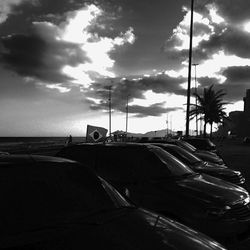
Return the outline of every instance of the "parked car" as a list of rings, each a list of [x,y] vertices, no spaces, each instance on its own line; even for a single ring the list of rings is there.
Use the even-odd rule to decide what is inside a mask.
[[[231,169],[224,166],[214,164],[206,162],[201,159],[183,148],[180,147],[176,145],[158,143],[154,143],[154,145],[161,147],[163,149],[176,157],[189,167],[194,171],[198,173],[205,174],[207,174],[218,178],[246,188],[244,185],[245,183],[245,179],[242,175],[240,171],[236,171]]]
[[[138,208],[128,202],[109,184],[103,179],[98,177],[87,167],[74,161],[53,157],[33,155],[6,155],[0,157],[0,198],[1,202],[0,213],[1,221],[0,248],[7,250],[49,250],[60,249],[71,250],[86,249],[97,250],[101,249],[118,250],[123,249],[132,250],[136,249],[187,250],[225,250],[220,244],[210,238],[183,225],[153,212]]]
[[[250,137],[244,137],[243,142],[245,144],[250,144]]]
[[[249,194],[245,189],[205,174],[203,175],[196,173],[183,163],[176,158],[159,147],[150,144],[130,143],[91,144],[85,143],[62,149],[56,156],[64,157],[86,163],[101,176],[113,185],[121,192],[129,196],[132,201],[141,206],[176,219],[217,239],[232,237],[242,239],[249,236],[250,218],[250,211]]]
[[[208,138],[207,138],[190,137],[181,139],[187,142],[195,147],[199,150],[206,150],[217,154],[218,152],[215,144]]]
[[[179,146],[185,149],[194,154],[203,160],[207,162],[209,162],[215,164],[222,165],[226,165],[224,161],[221,157],[214,153],[206,150],[200,150],[195,147],[189,143],[185,141],[181,140],[170,140],[166,142],[169,144],[174,144]]]

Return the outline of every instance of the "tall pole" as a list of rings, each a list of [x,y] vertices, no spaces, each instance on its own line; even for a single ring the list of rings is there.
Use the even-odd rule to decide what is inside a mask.
[[[172,136],[173,129],[172,126],[172,115],[170,115],[170,136]]]
[[[166,123],[167,125],[167,136],[168,138],[169,131],[169,127],[168,114],[167,115]]]
[[[127,138],[128,124],[128,95],[127,97],[126,110],[126,136]]]
[[[190,97],[191,79],[191,75],[192,57],[192,46],[193,28],[193,14],[194,0],[191,0],[191,12],[190,29],[190,36],[189,53],[189,59],[188,76],[188,80],[187,97],[187,101],[186,118],[186,137],[190,136],[189,135],[189,122],[190,104]]]
[[[110,84],[109,89],[109,100],[108,98],[109,104],[109,135],[111,139],[111,87],[112,87]]]
[[[196,112],[196,136],[198,136],[198,121],[197,106],[197,96],[196,96],[195,97]],[[196,66],[200,64],[197,63],[194,63],[192,64],[195,68],[195,94],[197,95],[197,84],[196,70]]]

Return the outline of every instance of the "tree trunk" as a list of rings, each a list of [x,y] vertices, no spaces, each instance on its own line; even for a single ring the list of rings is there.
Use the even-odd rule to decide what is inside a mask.
[[[212,139],[212,134],[213,130],[212,125],[213,127],[213,123],[214,122],[210,123],[210,139]]]
[[[203,135],[204,139],[206,136],[206,127],[207,123],[204,119],[204,123],[203,130],[204,130]]]

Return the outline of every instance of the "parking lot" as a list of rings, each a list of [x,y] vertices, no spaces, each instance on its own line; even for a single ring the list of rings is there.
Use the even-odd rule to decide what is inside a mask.
[[[250,186],[250,151],[250,145],[248,144],[243,144],[241,140],[234,140],[230,139],[232,140],[214,141],[217,146],[220,153],[223,158],[228,166],[228,167],[241,171],[243,175],[246,179],[246,183],[249,188]],[[41,150],[37,149],[33,152],[29,152],[32,153],[44,155],[54,155],[58,149],[62,147],[61,146],[59,147],[51,147],[41,148]],[[232,250],[245,250],[250,249],[250,240],[249,240],[239,244],[235,245],[231,248],[228,249]],[[20,153],[24,153],[22,152],[17,152]]]
[[[221,142],[215,141],[215,142],[223,158],[228,166],[236,170],[240,170],[246,179],[246,183],[248,187],[250,187],[250,144],[244,144],[243,145],[242,140],[238,140],[237,139],[233,140],[229,140],[219,141]],[[250,239],[239,246],[235,246],[235,250],[245,250],[250,249]]]
[[[250,187],[250,144],[244,144],[243,145],[242,140],[225,140],[221,142],[215,142],[223,158],[228,166],[236,170],[240,170],[244,176],[245,176],[247,185]]]

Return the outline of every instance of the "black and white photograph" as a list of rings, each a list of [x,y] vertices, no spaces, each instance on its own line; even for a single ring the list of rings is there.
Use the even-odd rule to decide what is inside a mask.
[[[0,249],[11,250],[136,250],[250,250],[250,2],[246,0],[15,0],[0,0],[0,205]]]

